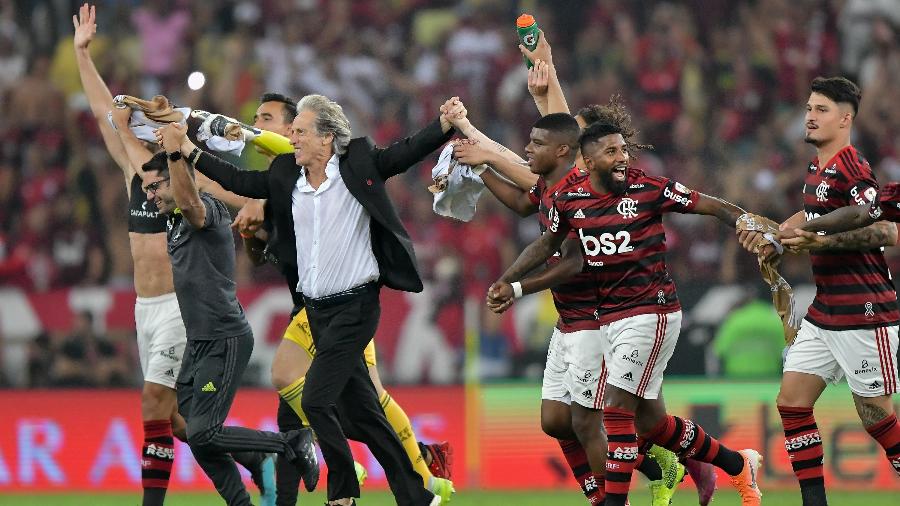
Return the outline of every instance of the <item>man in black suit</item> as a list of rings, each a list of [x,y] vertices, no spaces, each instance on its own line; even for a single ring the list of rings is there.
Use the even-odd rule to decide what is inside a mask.
[[[384,181],[407,170],[448,141],[454,132],[449,119],[462,117],[467,112],[456,96],[441,106],[441,116],[419,132],[384,149],[374,147],[368,138],[352,138],[349,122],[338,104],[321,95],[309,95],[297,102],[298,113],[290,129],[294,154],[277,156],[266,172],[241,171],[234,166],[200,150],[185,138],[181,150],[195,168],[234,193],[253,198],[268,199],[282,257],[297,258],[299,280],[298,289],[304,296],[317,353],[308,372],[301,405],[317,435],[328,468],[328,504],[351,505],[359,494],[351,453],[341,424],[352,438],[365,442],[383,468],[398,504],[419,506],[440,504],[440,498],[425,489],[383,413],[363,358],[363,350],[375,333],[380,315],[379,292],[381,286],[417,293],[423,289],[411,241],[389,199]]]

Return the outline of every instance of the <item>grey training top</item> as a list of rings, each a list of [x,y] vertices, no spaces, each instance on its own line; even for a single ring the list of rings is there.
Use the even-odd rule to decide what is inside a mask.
[[[201,193],[200,197],[207,211],[203,229],[196,229],[179,213],[170,215],[167,224],[168,253],[172,261],[175,290],[188,340],[211,340],[245,335],[251,332],[242,308],[236,296],[236,284],[234,280],[235,260],[235,245],[230,227],[231,217],[225,206],[209,194]]]

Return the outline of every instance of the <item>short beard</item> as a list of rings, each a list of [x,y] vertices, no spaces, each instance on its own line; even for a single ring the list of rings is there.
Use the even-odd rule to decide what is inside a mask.
[[[626,170],[626,176],[625,180],[620,182],[613,179],[612,176],[612,171],[609,171],[602,174],[601,178],[604,184],[607,188],[611,192],[615,195],[622,195],[626,193],[628,187],[627,168]]]

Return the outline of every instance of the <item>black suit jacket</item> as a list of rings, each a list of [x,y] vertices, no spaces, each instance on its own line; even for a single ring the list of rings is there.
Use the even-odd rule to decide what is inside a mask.
[[[411,239],[402,224],[386,192],[385,181],[391,177],[404,172],[449,140],[455,131],[442,132],[439,120],[435,120],[417,133],[382,149],[374,146],[368,138],[355,138],[350,141],[347,152],[339,157],[340,174],[349,192],[371,216],[371,232],[373,253],[378,263],[381,283],[397,290],[420,292],[423,288]],[[297,258],[292,209],[292,194],[302,170],[295,162],[293,153],[280,155],[274,159],[268,171],[244,171],[225,161],[205,153],[197,160],[196,169],[233,193],[252,198],[267,199],[272,213],[271,217],[278,239],[275,254],[283,262],[282,271],[297,273]]]

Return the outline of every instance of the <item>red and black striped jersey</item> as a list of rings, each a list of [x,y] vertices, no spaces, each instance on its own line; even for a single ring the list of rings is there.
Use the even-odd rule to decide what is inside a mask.
[[[556,286],[551,291],[556,309],[560,317],[557,326],[562,332],[572,332],[582,330],[599,329],[601,325],[597,320],[596,313],[598,305],[595,286],[596,281],[592,273],[583,271],[565,283]],[[551,188],[547,188],[545,179],[541,176],[528,194],[532,203],[538,206],[539,222],[541,233],[545,233],[550,224],[549,218],[554,199],[562,191],[583,191],[583,182],[587,181],[587,174],[574,166],[564,178]],[[558,252],[546,262],[548,266],[558,263],[560,253]],[[569,238],[577,238],[576,231],[570,231]],[[567,188],[575,188],[571,190],[563,190]]]
[[[873,249],[868,251],[820,250],[810,252],[813,275],[817,289],[815,297],[805,318],[820,328],[831,330],[864,329],[897,324],[900,319],[900,310],[889,270],[881,249]],[[804,211],[807,221],[848,205],[869,205],[877,200],[878,186],[868,162],[851,146],[846,146],[826,163],[820,165],[817,158],[808,165],[803,192]]]
[[[697,193],[668,178],[649,176],[636,169],[629,168],[629,188],[624,195],[598,193],[587,180],[578,188],[569,187],[559,192],[551,209],[549,230],[555,234],[567,234],[573,229],[578,234],[587,270],[594,274],[599,321],[604,324],[640,314],[665,313],[680,310],[674,282],[667,270],[665,261],[666,241],[661,215],[670,212],[691,212],[699,197]]]
[[[886,183],[880,190],[877,199],[873,200],[869,209],[869,215],[872,219],[879,220],[884,220],[894,222],[900,222],[900,183]]]

